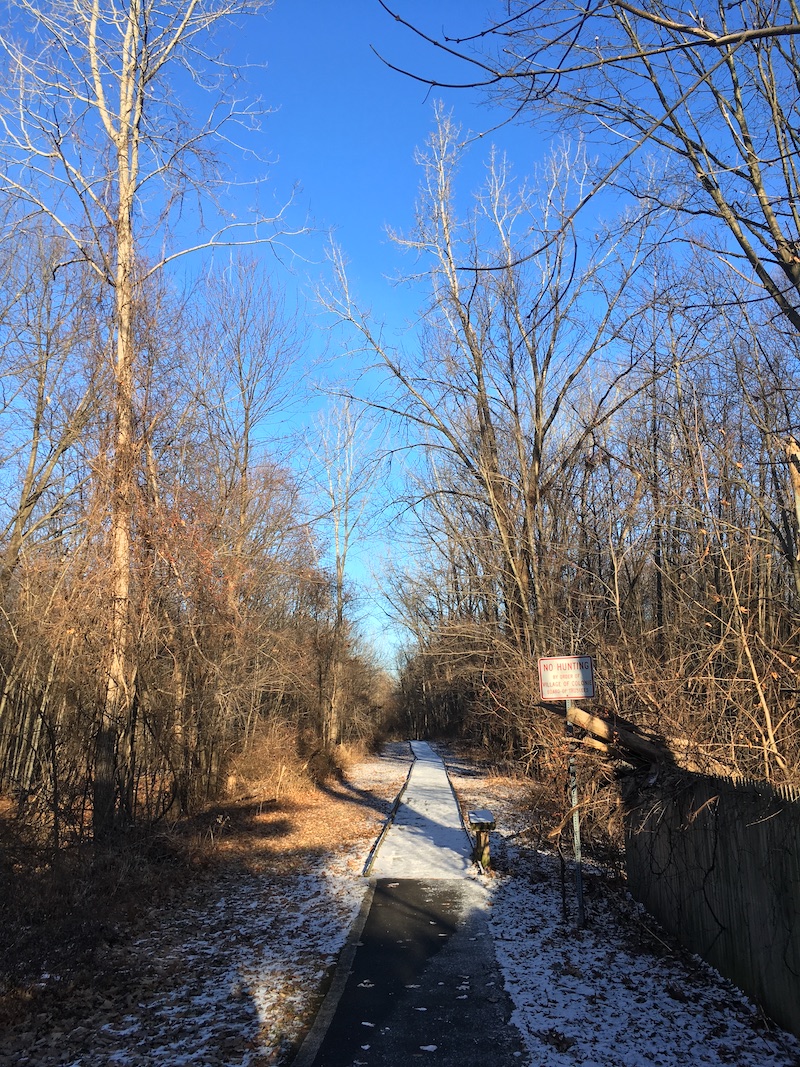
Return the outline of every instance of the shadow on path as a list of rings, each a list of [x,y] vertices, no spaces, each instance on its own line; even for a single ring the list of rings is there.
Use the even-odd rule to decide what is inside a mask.
[[[508,1067],[528,1062],[519,1031],[509,1023],[512,1009],[497,963],[487,921],[488,891],[471,873],[470,844],[442,761],[425,742],[411,742],[415,760],[393,820],[378,845],[371,890],[340,959],[332,987],[312,1029],[295,1060],[294,1067],[398,1067],[428,1059],[440,1067]]]
[[[294,1063],[294,1067],[402,1067],[409,1062],[431,1061],[440,1067],[507,1067],[528,1063],[519,1031],[509,1023],[512,1007],[497,966],[485,912],[485,889],[471,880],[380,880],[375,885],[372,903],[356,945],[352,965],[331,1018],[326,1019],[324,1011]]]
[[[393,818],[371,862],[370,871],[374,878],[422,879],[426,880],[467,878],[472,868],[471,843],[463,825],[457,801],[442,761],[426,742],[412,741],[411,746],[415,759]]]
[[[379,879],[346,983],[327,1031],[315,1040],[312,1032],[293,1067],[402,1067],[407,1063],[430,1062],[447,1067],[507,1067],[528,1063],[521,1036],[509,1020],[512,1008],[495,960],[494,949],[485,916],[485,891],[477,882],[437,880],[433,881]]]

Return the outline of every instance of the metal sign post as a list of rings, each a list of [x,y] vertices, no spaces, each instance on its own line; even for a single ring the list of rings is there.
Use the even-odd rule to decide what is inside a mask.
[[[595,694],[593,663],[591,657],[581,656],[543,658],[538,661],[541,700],[564,700],[566,705],[565,731],[568,742],[572,735],[572,724],[569,717],[570,710],[576,700],[593,698]],[[576,766],[574,748],[570,745],[568,760],[569,793],[572,815],[577,907],[577,927],[584,928],[586,923],[583,887],[580,824]]]
[[[586,924],[583,888],[581,842],[577,779],[574,746],[570,745],[568,758],[570,801],[572,810],[573,840],[575,863],[575,874],[577,909],[577,926],[582,929]],[[566,713],[565,728],[568,741],[573,735],[572,725],[569,719],[569,710],[573,704],[573,700],[566,700]]]

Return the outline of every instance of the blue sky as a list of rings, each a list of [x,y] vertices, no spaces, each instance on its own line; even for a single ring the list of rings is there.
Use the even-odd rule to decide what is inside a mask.
[[[487,130],[498,120],[470,92],[435,92],[387,67],[373,49],[399,66],[443,78],[464,74],[391,18],[375,0],[278,0],[267,15],[252,20],[230,40],[231,57],[261,66],[248,71],[248,87],[262,95],[264,104],[274,111],[264,119],[262,155],[271,160],[269,175],[274,197],[280,202],[296,184],[295,219],[307,216],[315,232],[294,242],[306,262],[294,262],[295,276],[287,284],[308,289],[324,272],[324,248],[329,230],[349,261],[348,276],[358,299],[400,336],[424,299],[424,289],[414,292],[391,281],[412,265],[389,240],[386,227],[407,231],[412,225],[420,172],[413,157],[432,131],[434,101],[444,99],[465,131]],[[370,597],[370,576],[389,539],[381,532],[356,546],[349,559],[349,574],[366,588],[360,605],[365,630],[389,659],[398,636],[389,631],[379,602]],[[484,23],[485,7],[451,0],[397,0],[404,17],[431,32],[474,30]],[[519,174],[530,172],[541,149],[530,129],[506,128],[477,145],[461,191],[466,195],[479,184],[481,168],[492,142],[506,146]],[[328,337],[320,322],[309,354],[311,359],[324,349]],[[311,408],[294,416],[301,427],[313,419]]]
[[[398,260],[384,235],[387,224],[399,226],[411,220],[419,174],[413,162],[415,148],[423,145],[432,125],[433,96],[425,87],[389,69],[372,51],[373,47],[402,64],[424,70],[430,69],[433,56],[408,32],[390,18],[376,0],[279,0],[260,25],[259,41],[252,42],[267,65],[261,81],[266,102],[279,109],[265,123],[266,141],[276,161],[273,178],[282,187],[295,180],[303,186],[298,202],[307,205],[317,226],[335,227],[337,241],[345,248],[361,281],[368,285],[373,275],[392,268]],[[462,24],[464,5],[442,0],[432,5],[410,0],[402,5],[410,18],[420,17],[434,7],[438,11],[431,28],[438,28],[442,21]],[[466,112],[469,101],[464,93],[455,103]]]
[[[486,130],[498,117],[479,105],[476,93],[435,91],[390,69],[372,50],[376,49],[399,66],[439,76],[463,77],[464,70],[446,61],[388,15],[376,0],[278,0],[266,15],[249,21],[233,43],[232,53],[264,68],[248,72],[249,87],[261,93],[265,105],[275,110],[263,120],[263,152],[272,162],[268,174],[278,200],[297,183],[296,218],[305,212],[320,234],[331,230],[349,260],[351,277],[364,300],[391,315],[392,306],[404,297],[382,279],[402,270],[402,257],[386,236],[387,226],[406,230],[412,223],[419,176],[413,153],[423,146],[432,129],[434,101],[444,99],[465,131]],[[484,23],[484,5],[447,0],[399,0],[397,9],[432,33],[476,28]],[[508,146],[520,172],[529,171],[540,149],[531,131],[507,127],[490,139]],[[319,262],[323,240],[298,241],[297,249]],[[475,149],[476,186],[479,165],[489,150],[489,140]],[[406,311],[414,302],[403,300]]]

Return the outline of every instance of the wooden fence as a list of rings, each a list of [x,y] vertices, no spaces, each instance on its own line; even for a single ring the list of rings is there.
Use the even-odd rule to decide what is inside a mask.
[[[777,791],[765,784],[725,780],[675,773],[665,782],[639,791],[626,814],[626,858],[630,891],[687,949],[699,954],[755,1000],[778,1024],[800,1036],[800,792],[789,789]]]

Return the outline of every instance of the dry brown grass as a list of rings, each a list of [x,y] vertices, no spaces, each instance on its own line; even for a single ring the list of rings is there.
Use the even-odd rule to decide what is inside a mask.
[[[293,746],[275,747],[276,737],[263,738],[231,770],[229,798],[208,806],[191,818],[125,835],[113,848],[95,856],[89,849],[52,856],[18,819],[14,802],[0,796],[0,1028],[19,1021],[41,997],[37,991],[43,972],[76,977],[58,985],[64,996],[83,984],[88,973],[98,982],[103,945],[132,937],[145,928],[153,905],[164,907],[197,892],[210,893],[239,871],[285,874],[301,870],[322,853],[364,842],[365,853],[394,797],[395,783],[390,783],[385,796],[368,788],[356,788],[347,776],[347,767],[360,753],[342,749],[315,782],[309,779],[308,756],[295,756]]]

